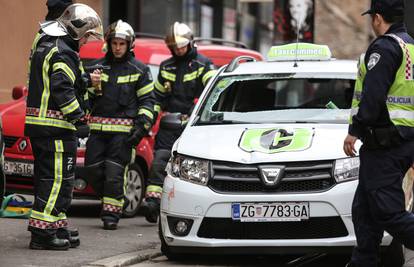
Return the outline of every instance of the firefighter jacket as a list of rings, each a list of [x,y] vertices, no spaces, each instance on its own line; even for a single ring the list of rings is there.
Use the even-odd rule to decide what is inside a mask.
[[[155,94],[157,103],[155,110],[161,109],[168,112],[178,112],[184,114],[189,114],[194,103],[194,100],[200,96],[207,82],[215,73],[215,68],[209,59],[197,53],[195,46],[185,56],[181,57],[174,56],[162,62],[160,68],[157,81],[155,83]]]
[[[148,131],[154,118],[153,111],[154,102],[153,91],[154,84],[150,70],[146,65],[135,59],[134,54],[130,52],[120,60],[114,59],[108,54],[103,58],[91,63],[102,66],[101,83],[102,95],[96,95],[94,88],[88,88],[91,111],[91,115],[89,121],[90,129],[95,132],[118,133],[129,133],[133,125],[144,126]]]
[[[29,91],[27,99],[27,103],[25,125],[25,135],[32,137],[61,136],[73,134],[76,129],[74,125],[80,118],[84,116],[84,112],[80,106],[76,93],[83,83],[79,57],[78,53],[79,47],[78,42],[68,36],[56,37],[45,35],[40,37],[35,45],[31,56],[29,84]]]

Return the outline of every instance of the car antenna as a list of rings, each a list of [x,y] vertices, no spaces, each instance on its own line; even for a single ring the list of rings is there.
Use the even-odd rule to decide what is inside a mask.
[[[294,66],[292,67],[298,67],[298,53],[299,37],[299,29],[301,28],[302,24],[302,19],[296,30],[296,42],[295,57]]]

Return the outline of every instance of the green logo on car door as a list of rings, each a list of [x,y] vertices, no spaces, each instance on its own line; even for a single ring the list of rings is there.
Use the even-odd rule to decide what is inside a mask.
[[[271,154],[272,153],[285,152],[300,151],[308,149],[310,147],[314,134],[314,130],[301,128],[295,129],[287,129],[270,128],[266,129],[248,129],[243,132],[239,145],[242,150],[249,152],[259,152]]]

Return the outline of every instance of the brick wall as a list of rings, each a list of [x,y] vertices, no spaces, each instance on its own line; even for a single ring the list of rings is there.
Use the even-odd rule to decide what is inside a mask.
[[[14,0],[12,1],[0,0],[0,34],[1,38],[0,47],[0,102],[5,102],[11,100],[11,95],[12,87],[16,85],[25,85],[27,77],[27,66],[30,49],[33,39],[39,27],[39,22],[44,20],[47,11],[46,0]],[[102,14],[102,0],[75,0],[75,2],[88,4],[100,14]]]

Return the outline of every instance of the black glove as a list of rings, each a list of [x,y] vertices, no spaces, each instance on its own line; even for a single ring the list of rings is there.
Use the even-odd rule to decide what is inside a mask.
[[[76,128],[76,136],[79,138],[83,138],[88,137],[90,130],[89,126],[88,126],[86,118],[82,117],[81,119],[77,120],[74,124]]]
[[[127,139],[127,143],[131,145],[133,147],[137,146],[143,137],[147,134],[147,130],[143,127],[145,126],[137,125],[135,125],[130,131],[130,132]]]

